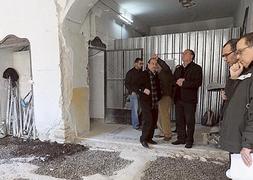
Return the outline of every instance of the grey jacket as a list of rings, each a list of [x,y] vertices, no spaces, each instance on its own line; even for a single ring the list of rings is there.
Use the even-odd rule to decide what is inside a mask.
[[[239,80],[235,80],[236,86],[235,90],[225,110],[221,128],[221,148],[232,153],[239,153],[243,146],[244,147],[249,148],[253,148],[253,92],[253,66],[245,70],[240,77],[243,79]],[[252,76],[249,76],[251,72]]]

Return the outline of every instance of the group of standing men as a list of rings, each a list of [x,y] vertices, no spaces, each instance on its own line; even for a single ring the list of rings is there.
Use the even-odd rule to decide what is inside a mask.
[[[186,148],[191,148],[194,141],[193,137],[195,125],[195,115],[197,100],[198,89],[201,85],[202,81],[202,68],[194,62],[195,54],[192,50],[188,49],[183,52],[182,57],[183,64],[177,66],[173,75],[168,65],[162,60],[155,55],[148,61],[147,68],[142,72],[143,63],[142,59],[136,59],[134,68],[127,73],[125,84],[131,95],[132,119],[133,128],[139,128],[138,112],[134,111],[138,96],[139,97],[141,106],[143,126],[140,141],[143,146],[148,148],[150,144],[158,144],[152,140],[156,126],[160,127],[166,140],[171,140],[170,120],[170,111],[172,99],[174,100],[175,106],[176,120],[177,140],[171,143],[175,145],[184,144]],[[230,67],[230,71],[226,83],[225,89],[222,93],[224,104],[222,112],[221,138],[220,142],[223,149],[231,153],[240,153],[243,160],[247,166],[251,166],[253,161],[251,155],[253,148],[253,33],[249,33],[238,39],[233,39],[227,42],[223,47],[222,52],[222,56]],[[157,125],[158,113],[159,115],[159,122]]]
[[[202,69],[200,66],[193,62],[195,58],[195,54],[191,49],[186,49],[182,54],[182,58],[183,64],[177,66],[173,75],[169,66],[162,60],[155,55],[149,59],[146,70],[142,71],[142,67],[137,64],[143,64],[142,59],[138,58],[135,61],[135,66],[127,73],[125,81],[126,88],[129,90],[130,96],[131,112],[132,124],[135,129],[139,129],[137,108],[137,102],[136,100],[139,96],[143,122],[142,129],[142,133],[140,140],[142,146],[149,148],[149,144],[158,144],[153,139],[155,127],[158,127],[162,133],[165,141],[169,141],[171,139],[172,135],[170,124],[170,116],[172,101],[174,100],[176,111],[176,127],[178,135],[176,141],[171,143],[174,145],[185,144],[185,148],[191,148],[194,141],[195,117],[198,89],[202,82]]]

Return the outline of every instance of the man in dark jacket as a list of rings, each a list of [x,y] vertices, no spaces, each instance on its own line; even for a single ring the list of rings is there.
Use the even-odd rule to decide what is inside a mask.
[[[196,107],[198,99],[197,95],[198,93],[198,89],[202,83],[202,68],[198,65],[193,62],[195,54],[192,50],[188,49],[183,52],[182,56],[183,64],[176,67],[176,69],[174,73],[174,77],[176,81],[175,98],[174,96],[175,108],[176,118],[177,140],[171,144],[174,144],[172,145],[186,144],[185,147],[187,148],[191,148],[193,144],[194,140],[193,135],[194,137],[195,123],[195,117]]]
[[[253,147],[253,99],[253,82],[252,84],[253,78],[253,33],[249,33],[242,37],[237,43],[237,49],[236,51],[238,62],[233,65],[230,69],[230,78],[236,80],[236,87],[232,96],[225,110],[222,124],[221,133],[221,148],[232,153],[240,153],[244,163],[248,166],[252,166],[252,159],[251,155]]]
[[[125,80],[125,85],[128,90],[130,96],[131,114],[131,119],[132,127],[135,129],[139,129],[140,127],[140,122],[138,116],[139,101],[137,93],[138,91],[138,81],[140,76],[142,72],[143,66],[143,60],[140,58],[136,58],[134,63],[134,67],[127,72]]]
[[[238,41],[238,39],[232,39],[230,40],[224,44],[222,51],[222,57],[223,57],[225,61],[228,65],[230,67],[238,61],[236,55],[235,50],[236,52],[236,45]],[[226,107],[228,102],[234,91],[234,85],[235,85],[234,81],[229,78],[230,74],[226,82],[225,90],[220,92],[223,100],[223,103],[221,115],[221,121],[222,119],[222,115]]]
[[[139,92],[141,105],[143,120],[142,134],[140,138],[140,141],[143,147],[148,148],[150,148],[149,147],[148,143],[153,144],[157,144],[156,142],[152,140],[157,122],[158,114],[158,100],[159,102],[161,96],[160,87],[160,83],[158,77],[156,73],[157,65],[157,61],[155,58],[151,58],[148,62],[146,70],[142,72],[142,76],[139,80]]]
[[[160,82],[161,90],[161,94],[162,96],[159,102],[159,106],[158,108],[159,110],[158,117],[159,115],[158,120],[157,126],[160,131],[160,136],[164,136],[164,140],[167,141],[169,141],[171,139],[172,135],[170,121],[171,123],[171,114],[172,94],[172,88],[174,81],[173,75],[169,65],[166,64],[166,62],[156,56],[158,64],[158,75]]]

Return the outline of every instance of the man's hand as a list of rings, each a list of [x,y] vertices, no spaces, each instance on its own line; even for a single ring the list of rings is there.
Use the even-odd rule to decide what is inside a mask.
[[[185,80],[184,78],[179,78],[176,82],[177,85],[181,87],[183,83]]]
[[[154,53],[155,54],[152,54],[151,58],[154,59],[158,60],[156,59],[158,59],[158,55]]]
[[[245,163],[246,166],[250,167],[252,164],[252,158],[250,152],[251,154],[252,149],[244,148],[242,148],[240,153],[244,163]]]
[[[233,64],[230,68],[230,75],[231,77],[229,78],[233,79],[237,79],[239,77],[243,70],[243,65],[242,64],[238,62],[238,63]]]
[[[148,89],[144,89],[144,93],[147,95],[151,94],[150,93],[150,90]]]
[[[221,94],[222,100],[227,100],[227,97],[224,90],[221,90]]]

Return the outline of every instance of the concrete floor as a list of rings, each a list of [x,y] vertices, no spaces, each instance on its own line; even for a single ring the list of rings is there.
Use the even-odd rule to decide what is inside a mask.
[[[130,125],[112,124],[107,124],[100,120],[93,120],[91,123],[91,129],[90,133],[84,135],[84,137],[79,137],[77,140],[79,143],[90,147],[95,149],[99,149],[117,151],[122,151],[128,148],[137,150],[144,149],[139,142],[139,138],[141,134],[141,131],[133,129]],[[203,138],[202,133],[206,133],[210,131],[210,127],[205,127],[200,125],[196,125],[195,132],[195,140],[193,148],[187,150],[183,145],[179,145],[175,146],[170,143],[176,140],[176,133],[173,134],[172,140],[168,141],[164,141],[163,138],[154,138],[154,140],[159,143],[156,145],[151,145],[149,150],[155,152],[159,157],[159,154],[163,156],[167,153],[171,153],[173,154],[177,152],[181,152],[185,154],[198,154],[202,156],[209,155],[214,156],[214,158],[218,157],[227,158],[227,153],[217,148],[213,145],[207,145],[203,144]],[[175,124],[172,123],[172,128],[174,129]],[[157,135],[157,129],[155,133]]]
[[[189,163],[194,167],[199,167],[190,172],[190,175],[195,174],[198,176],[192,180],[200,180],[199,176],[206,173],[205,168],[202,170],[202,163],[207,163],[206,165],[217,168],[216,166],[222,167],[220,174],[225,175],[225,170],[223,170],[227,163],[228,157],[228,153],[209,145],[203,145],[201,134],[203,132],[208,132],[210,128],[208,128],[196,125],[195,144],[192,149],[186,149],[183,145],[175,146],[170,143],[177,137],[174,133],[172,141],[166,142],[161,139],[153,138],[159,143],[156,145],[151,145],[149,149],[143,147],[139,142],[140,131],[133,129],[130,125],[106,124],[102,121],[95,121],[91,123],[91,131],[83,137],[79,137],[77,140],[79,143],[90,147],[89,152],[93,155],[86,157],[88,154],[75,154],[72,156],[67,155],[61,160],[64,160],[66,165],[72,166],[77,164],[81,166],[86,163],[85,160],[90,162],[90,164],[95,163],[95,168],[98,165],[103,165],[102,169],[108,167],[108,161],[104,161],[106,152],[109,152],[118,156],[123,160],[131,161],[131,163],[122,169],[116,171],[111,175],[102,175],[100,172],[89,176],[82,177],[82,179],[87,180],[142,180],[149,179],[154,172],[149,170],[152,169],[152,163],[158,168],[155,170],[156,174],[153,179],[166,179],[166,174],[173,174],[173,168],[180,173],[182,169],[189,170],[188,166],[184,168],[185,163]],[[60,179],[55,177],[36,174],[35,172],[39,167],[31,163],[31,161],[42,157],[34,157],[34,154],[26,157],[5,158],[1,159],[0,167],[1,171],[0,179],[16,179],[47,180]],[[53,170],[63,166],[62,161],[58,162],[56,158],[56,166],[52,169],[50,162],[44,165],[47,170]],[[215,172],[208,174],[208,179],[215,179],[215,175],[217,172]],[[2,155],[6,151],[4,146],[0,149]],[[114,166],[118,166],[119,163],[111,162]],[[173,160],[173,164],[167,165],[166,163],[171,161]],[[78,168],[75,168],[76,173],[80,173]],[[15,144],[14,143],[7,152],[9,152]],[[68,158],[74,158],[69,163]],[[162,174],[160,171],[160,167],[164,170]],[[178,180],[178,177],[168,179]],[[186,172],[186,177],[181,179],[187,179],[188,176]],[[67,167],[64,172],[68,172]],[[113,157],[111,161],[115,161]]]

